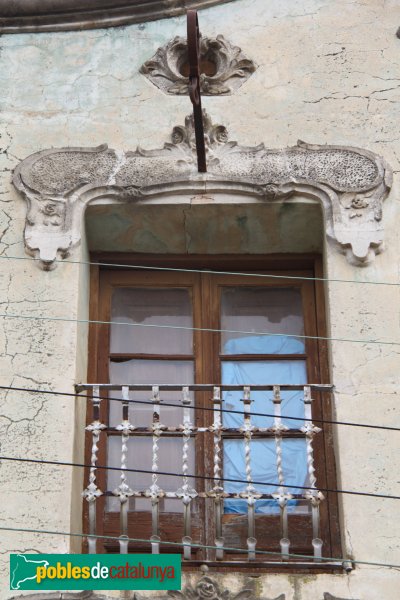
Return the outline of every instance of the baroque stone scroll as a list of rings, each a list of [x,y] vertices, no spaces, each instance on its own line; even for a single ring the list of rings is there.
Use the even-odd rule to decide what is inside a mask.
[[[221,125],[214,125],[208,115],[204,113],[208,173],[202,174],[197,173],[197,162],[192,117],[186,117],[185,125],[174,127],[170,141],[160,149],[146,150],[139,147],[134,151],[126,152],[109,149],[106,145],[93,148],[68,147],[40,151],[26,158],[15,169],[13,180],[15,186],[24,196],[28,205],[25,230],[25,244],[27,252],[39,257],[44,268],[50,269],[58,255],[65,258],[74,246],[80,243],[84,211],[89,203],[103,199],[105,203],[130,203],[152,197],[179,193],[198,194],[239,193],[255,197],[264,202],[283,202],[290,197],[297,194],[319,200],[323,207],[326,235],[335,242],[351,263],[357,265],[367,265],[383,247],[382,206],[391,186],[392,172],[384,159],[369,151],[351,147],[311,145],[300,141],[296,146],[280,150],[267,149],[263,144],[249,148],[229,140],[226,128]]]

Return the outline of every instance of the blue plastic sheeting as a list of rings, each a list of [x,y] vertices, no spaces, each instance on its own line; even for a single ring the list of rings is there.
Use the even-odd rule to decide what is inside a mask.
[[[305,439],[282,439],[282,466],[286,485],[306,485],[307,475],[307,468],[306,445]],[[264,481],[272,483],[278,483],[277,475],[275,441],[271,439],[264,440],[252,440],[250,445],[252,473],[253,481]],[[224,440],[224,478],[246,481],[245,470],[244,442],[240,440]],[[256,501],[256,513],[263,514],[269,514],[279,512],[278,502],[273,499],[262,499]],[[224,513],[247,513],[247,500],[226,499],[224,503]],[[225,482],[225,491],[236,493],[245,491],[246,483]],[[274,486],[268,485],[255,485],[256,490],[263,493],[274,493],[279,490]],[[291,488],[287,491],[293,494],[303,493],[304,490],[297,488]],[[297,505],[297,500],[290,500],[289,509]]]
[[[305,351],[305,346],[304,339],[282,335],[256,335],[252,336],[245,336],[233,338],[226,342],[223,349],[223,353],[225,354],[303,354]]]
[[[267,384],[307,384],[306,364],[304,360],[257,361],[251,362],[251,354],[296,354],[304,352],[304,344],[302,340],[284,336],[249,336],[230,340],[225,345],[223,354],[249,354],[249,361],[222,361],[222,383],[236,385]],[[281,391],[282,403],[282,414],[300,418],[298,421],[282,419],[283,423],[290,428],[300,428],[304,423],[304,417],[303,392]],[[251,408],[252,412],[273,414],[274,409],[272,400],[273,396],[272,392],[253,392],[251,396],[252,400]],[[224,402],[224,409],[243,410],[242,392],[225,392],[223,396]],[[242,425],[243,419],[241,415],[235,414],[223,413],[223,426],[235,428]],[[268,427],[273,424],[273,417],[252,417],[253,426]]]
[[[284,361],[270,361],[246,362],[242,361],[222,362],[222,383],[238,385],[265,384],[307,384],[305,361]],[[303,391],[281,391],[281,410],[283,415],[299,418],[296,420],[282,418],[283,424],[290,428],[300,428],[304,423]],[[253,391],[251,395],[251,412],[265,414],[274,414],[273,391]],[[224,410],[230,410],[243,411],[243,392],[239,391],[223,392]],[[244,423],[242,414],[223,412],[223,423],[225,427],[238,428]],[[273,417],[259,416],[252,416],[252,425],[259,427],[271,427],[274,421]]]
[[[302,340],[283,336],[249,336],[230,340],[225,345],[223,354],[249,354],[249,361],[222,361],[222,383],[236,385],[273,384],[307,384],[306,364],[304,360],[251,361],[251,354],[295,354],[304,352],[304,344]],[[287,485],[305,485],[307,474],[306,445],[304,439],[283,439],[282,444],[283,474]],[[251,445],[251,458],[253,480],[277,483],[275,440],[252,440]],[[224,478],[245,480],[244,440],[224,440]],[[282,391],[282,414],[299,418],[295,420],[281,419],[288,428],[297,429],[304,425],[303,391]],[[274,409],[272,392],[251,392],[251,412],[274,414]],[[243,411],[242,392],[223,392],[224,410],[228,409]],[[247,500],[227,499],[224,503],[224,512],[229,513],[240,513],[247,512]],[[256,505],[256,513],[270,514],[280,511],[276,500],[257,500]],[[244,417],[240,414],[231,414],[223,412],[223,423],[225,427],[237,428],[242,426]],[[255,427],[270,427],[273,423],[273,417],[254,416],[250,420]],[[226,490],[230,492],[240,492],[245,490],[245,484],[226,483]],[[270,486],[256,486],[260,492],[272,493],[278,489]],[[293,499],[288,506],[296,506],[297,502]],[[298,490],[290,489],[291,493],[302,493]]]

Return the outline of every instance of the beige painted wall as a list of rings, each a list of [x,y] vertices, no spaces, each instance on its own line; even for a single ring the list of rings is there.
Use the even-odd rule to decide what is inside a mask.
[[[11,170],[30,153],[54,146],[94,146],[106,141],[111,147],[125,149],[161,147],[175,124],[181,124],[190,107],[186,97],[166,97],[137,72],[139,67],[162,44],[186,30],[183,18],[121,28],[68,33],[3,36],[0,68],[2,120],[0,255],[1,314],[66,318],[72,321],[25,320],[1,317],[1,384],[72,392],[74,383],[86,378],[86,325],[72,322],[88,315],[87,270],[84,265],[60,264],[54,271],[44,272],[25,256],[23,242],[25,205],[10,183]],[[399,283],[399,200],[400,144],[399,139],[400,41],[394,34],[400,23],[400,7],[397,0],[302,0],[238,0],[234,3],[203,11],[200,16],[203,34],[211,36],[222,33],[259,64],[256,73],[231,97],[205,98],[204,103],[214,122],[226,125],[232,137],[247,146],[264,142],[269,148],[293,145],[298,138],[317,144],[340,144],[367,148],[384,156],[394,170],[394,185],[384,207],[386,249],[371,265],[362,269],[349,265],[330,243],[324,248],[327,278]],[[398,425],[399,345],[335,342],[331,343],[332,382],[336,385],[335,416],[340,419]],[[2,391],[0,418],[1,454],[12,456],[69,460],[82,457],[81,431],[82,411],[71,399]],[[0,525],[75,532],[80,528],[80,474],[65,468],[37,467],[3,461],[0,467]],[[331,337],[400,342],[399,319],[400,287],[331,282],[326,286]],[[337,431],[338,487],[398,495],[398,433],[340,427]],[[343,554],[361,560],[400,564],[399,540],[399,501],[341,496]],[[349,575],[287,576],[270,574],[259,579],[259,592],[272,599],[284,592],[287,600],[322,600],[324,591],[343,598],[398,600],[399,571],[361,565]],[[0,548],[0,598],[8,598],[8,552],[64,552],[77,549],[70,537],[2,532]],[[73,260],[86,260],[88,253],[86,241],[72,255]],[[226,586],[239,589],[239,578],[225,575]]]

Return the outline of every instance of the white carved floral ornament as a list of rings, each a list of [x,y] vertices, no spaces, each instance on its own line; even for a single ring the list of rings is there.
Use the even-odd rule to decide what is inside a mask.
[[[256,197],[266,203],[281,202],[296,194],[306,195],[321,202],[323,207],[326,235],[335,242],[351,263],[358,265],[368,264],[383,248],[382,206],[391,186],[392,171],[383,158],[369,151],[351,147],[315,145],[299,142],[296,146],[281,150],[266,149],[263,144],[253,147],[246,147],[229,140],[226,128],[221,125],[214,125],[204,112],[205,135],[208,172],[203,174],[198,173],[192,116],[186,118],[184,126],[173,127],[172,142],[165,143],[162,149],[144,150],[139,147],[135,151],[125,152],[109,149],[106,144],[95,148],[70,147],[42,150],[26,158],[16,167],[13,178],[14,185],[24,196],[28,205],[24,237],[27,252],[40,258],[43,268],[50,269],[58,255],[65,258],[73,248],[80,243],[84,211],[87,205],[102,198],[107,198],[107,202],[130,203],[163,194],[185,193],[189,194],[240,193]]]
[[[222,35],[218,35],[214,38],[201,37],[199,47],[200,61],[204,60],[215,67],[215,72],[211,74],[202,72],[200,76],[200,87],[203,95],[228,95],[240,87],[252,74],[256,69],[255,63],[244,55],[240,47],[234,45]],[[182,73],[183,68],[187,61],[188,53],[187,39],[177,36],[157,50],[153,57],[144,63],[139,71],[148,78],[153,84],[166,93],[179,95],[188,93],[188,77]]]

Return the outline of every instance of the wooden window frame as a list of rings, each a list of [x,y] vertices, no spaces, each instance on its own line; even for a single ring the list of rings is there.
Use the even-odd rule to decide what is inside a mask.
[[[143,279],[144,269],[133,270],[131,265],[155,267],[193,269],[248,273],[273,272],[280,275],[295,275],[311,278],[301,284],[302,289],[307,289],[311,301],[304,306],[305,322],[312,323],[312,328],[307,330],[307,335],[326,338],[325,313],[323,283],[317,279],[323,276],[321,257],[314,255],[253,255],[249,256],[227,255],[210,256],[97,254],[91,257],[94,262],[114,264],[119,266],[99,267],[95,265],[91,267],[90,304],[90,320],[109,320],[100,310],[101,279],[108,273],[125,273],[119,281],[127,281],[133,277],[132,271],[138,274],[139,281]],[[318,485],[322,488],[337,489],[332,425],[324,424],[323,430],[314,440]],[[323,556],[337,557],[341,555],[337,493],[327,492],[325,501],[321,505],[321,529],[324,539]],[[89,356],[88,381],[94,383],[107,383],[107,373],[98,366],[108,361],[108,341],[108,326],[91,324],[89,332]],[[307,374],[309,383],[330,383],[327,355],[327,343],[323,338],[313,341],[307,340]],[[104,496],[97,503],[97,521],[100,535],[119,535],[119,513],[106,513]],[[170,512],[166,518],[159,520],[163,539],[177,541],[181,540],[180,519]],[[210,545],[214,543],[212,538],[213,524],[211,501],[203,501],[205,505],[206,536],[202,537],[201,532],[194,521],[193,539]],[[150,537],[141,533],[149,529],[150,517],[148,513],[140,513],[141,527],[129,527],[129,535],[133,537]],[[325,393],[323,402],[318,402],[319,407],[314,418],[331,419],[331,398]],[[271,533],[274,527],[277,533],[272,540],[275,552],[279,552],[279,521],[276,528],[273,519],[265,534]],[[209,559],[205,552],[199,551],[187,567],[192,567]],[[118,552],[118,541],[103,544],[101,552]],[[106,445],[102,443],[97,460],[99,464],[106,464]],[[307,548],[298,544],[290,551],[302,554],[311,552],[307,539]],[[219,355],[219,340],[217,335],[211,335],[215,356]],[[98,471],[99,488],[105,489],[106,472]],[[219,329],[218,312],[215,306],[210,312],[216,320],[211,324],[214,329]],[[209,403],[209,394],[202,394],[195,398],[197,403]],[[238,276],[234,275],[229,278],[225,277],[225,282],[234,286],[238,285]],[[296,539],[296,532],[292,528],[297,518],[289,517],[290,535]],[[287,280],[272,279],[270,286],[289,285]],[[247,563],[244,556],[242,566],[259,570],[264,566]],[[196,339],[195,344],[198,352],[209,353],[210,349],[205,349]],[[101,418],[106,422],[107,416],[107,404],[103,402]],[[219,570],[229,569],[229,561],[218,562]],[[218,383],[214,373],[207,374],[211,379],[203,383]],[[225,515],[225,521],[240,521],[237,516]],[[149,544],[142,547],[135,547],[135,551],[149,552]],[[84,531],[87,531],[87,506],[84,510]],[[90,449],[87,443],[85,461],[89,463]],[[159,279],[167,282],[169,272],[157,271],[165,274]],[[204,362],[204,356],[198,355],[196,364]],[[86,419],[89,423],[92,417],[90,408]],[[296,572],[296,564],[292,563],[289,570]],[[167,551],[178,551],[172,545]],[[197,447],[197,455],[205,449]],[[323,562],[318,570],[325,571]],[[299,525],[299,537],[303,533]],[[120,275],[111,275],[115,280]],[[171,282],[171,287],[176,287],[176,283]],[[290,280],[295,285],[298,280]],[[279,560],[278,556],[270,560]],[[246,286],[245,280],[240,284]],[[212,462],[211,453],[208,458]],[[202,308],[194,307],[196,311]],[[229,540],[224,543],[229,546]]]

